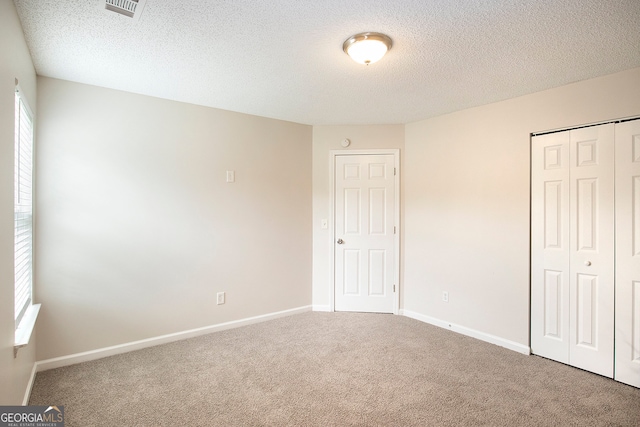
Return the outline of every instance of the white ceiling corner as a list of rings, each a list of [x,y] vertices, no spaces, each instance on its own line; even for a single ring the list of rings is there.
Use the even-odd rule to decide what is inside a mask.
[[[598,0],[472,0],[464,2],[445,0],[324,0],[320,2],[233,0],[148,0],[138,21],[115,13],[102,13],[95,4],[100,0],[75,1],[14,0],[38,75],[42,75],[174,100],[307,124],[378,124],[410,122],[640,66],[640,0],[605,2]],[[356,64],[342,50],[342,43],[353,34],[366,31],[382,32],[393,38],[393,48],[380,62],[367,66]]]

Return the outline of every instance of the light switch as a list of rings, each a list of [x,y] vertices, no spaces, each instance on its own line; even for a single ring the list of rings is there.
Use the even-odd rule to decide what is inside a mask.
[[[227,183],[231,183],[235,182],[235,171],[226,171],[226,181]]]
[[[328,220],[326,219],[322,219],[321,222],[321,228],[323,229],[327,229],[328,227]]]

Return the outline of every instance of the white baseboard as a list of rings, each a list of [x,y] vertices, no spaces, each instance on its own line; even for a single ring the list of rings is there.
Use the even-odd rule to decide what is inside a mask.
[[[399,314],[404,316],[459,333],[470,337],[494,344],[522,354],[530,355],[531,351],[530,347],[522,344],[476,330],[455,324],[407,310],[400,310]]]
[[[312,306],[312,310],[318,312],[331,312],[330,306],[328,305],[319,305],[315,304]]]
[[[31,392],[34,384],[37,371],[37,361],[33,366],[27,386],[24,397],[23,396],[22,406],[27,406],[29,401]]]
[[[125,353],[145,348],[191,338],[215,332],[226,330],[305,312],[311,311],[312,306],[305,306],[296,308],[257,316],[174,333],[127,343],[89,351],[44,360],[36,362],[33,375],[35,379],[35,371],[40,372],[61,367],[99,359],[114,355]],[[25,397],[27,400],[30,393],[30,386]]]

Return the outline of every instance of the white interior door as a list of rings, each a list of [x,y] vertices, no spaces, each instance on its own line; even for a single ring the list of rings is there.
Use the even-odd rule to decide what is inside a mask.
[[[640,120],[630,122],[617,124],[615,129],[616,149],[616,256],[616,300],[615,323],[615,379],[640,388]]]
[[[531,345],[532,353],[569,364],[569,294],[570,290],[569,283],[569,230],[569,174],[570,170],[569,147],[569,132],[563,132],[533,137],[532,142],[532,185],[531,280],[532,284],[531,293]]]
[[[607,376],[613,377],[614,321],[614,240],[613,171],[614,125],[610,124],[533,137],[532,142],[532,312],[531,338],[532,351],[536,354]]]
[[[570,221],[571,225],[570,236],[570,365],[613,378],[614,358],[614,201],[614,123],[570,131]]]
[[[340,155],[335,157],[334,174],[335,244],[335,278],[335,310],[390,313],[394,312],[395,268],[395,211],[396,192],[395,157],[391,154],[367,154],[363,155]]]

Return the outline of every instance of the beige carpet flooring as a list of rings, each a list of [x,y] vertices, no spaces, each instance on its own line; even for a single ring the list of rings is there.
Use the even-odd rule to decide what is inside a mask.
[[[640,426],[640,390],[594,374],[535,356],[527,356],[401,316],[352,313],[323,313],[311,312],[76,365],[37,373],[30,405],[65,405],[66,427],[121,426]]]

